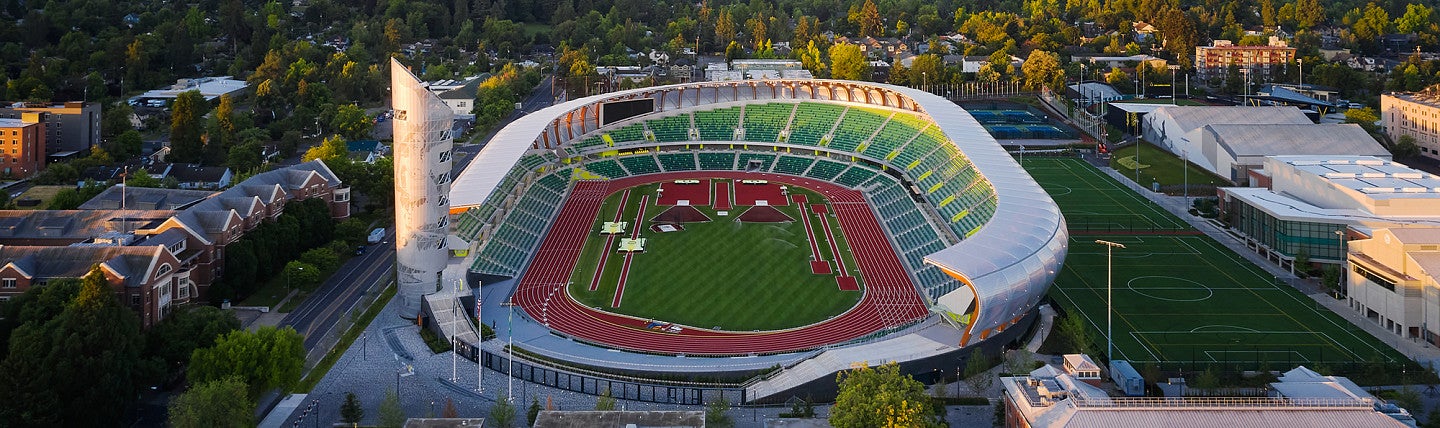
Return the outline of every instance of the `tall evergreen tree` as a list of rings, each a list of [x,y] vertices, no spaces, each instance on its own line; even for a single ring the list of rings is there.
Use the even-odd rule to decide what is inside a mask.
[[[204,155],[204,147],[202,139],[202,117],[208,110],[203,97],[198,90],[183,92],[177,96],[171,110],[171,125],[170,144],[171,152],[167,159],[177,162],[198,162],[202,160]]]

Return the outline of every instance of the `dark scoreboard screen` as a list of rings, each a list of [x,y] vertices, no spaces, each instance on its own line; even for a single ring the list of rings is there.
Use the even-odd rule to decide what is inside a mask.
[[[603,103],[601,106],[601,122],[602,126],[636,116],[653,112],[655,108],[655,103],[653,98],[640,99]]]

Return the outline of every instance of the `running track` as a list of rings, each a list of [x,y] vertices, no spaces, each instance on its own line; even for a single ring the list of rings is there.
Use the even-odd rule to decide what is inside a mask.
[[[559,333],[584,341],[617,348],[660,353],[700,355],[736,355],[798,351],[851,340],[881,329],[907,323],[927,315],[926,308],[898,258],[860,192],[817,180],[783,175],[724,171],[705,171],[647,175],[608,181],[578,181],[511,299],[529,316]],[[587,235],[605,197],[613,191],[662,180],[717,177],[738,179],[747,178],[766,179],[805,187],[825,194],[835,206],[841,228],[850,241],[866,283],[862,299],[854,308],[827,321],[795,329],[763,332],[728,332],[686,328],[680,335],[657,332],[643,328],[647,320],[614,314],[581,305],[571,298],[566,287]]]

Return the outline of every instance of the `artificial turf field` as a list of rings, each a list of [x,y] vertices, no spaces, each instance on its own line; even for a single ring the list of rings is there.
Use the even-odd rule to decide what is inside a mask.
[[[1201,367],[1212,364],[1239,368],[1281,367],[1365,361],[1378,357],[1386,361],[1404,360],[1400,354],[1225,247],[1204,235],[1194,234],[1182,221],[1078,159],[1026,158],[1022,166],[1053,196],[1066,218],[1108,219],[1112,227],[1073,228],[1067,259],[1049,295],[1070,314],[1080,314],[1095,331],[1099,350],[1105,347],[1106,309],[1106,247],[1093,242],[1100,238],[1127,246],[1113,251],[1114,334],[1115,358],[1141,363],[1154,362],[1167,369]],[[1121,232],[1123,225],[1134,225],[1137,231]]]
[[[796,205],[773,206],[795,221],[783,223],[747,223],[734,220],[751,207],[735,206],[723,217],[710,206],[693,206],[712,220],[708,222],[683,223],[684,231],[662,233],[649,230],[652,219],[670,207],[655,205],[656,183],[631,187],[621,217],[633,231],[643,195],[648,195],[640,235],[647,240],[644,252],[633,256],[618,307],[612,307],[626,257],[606,247],[607,239],[598,233],[604,222],[613,221],[623,195],[620,191],[606,198],[587,238],[568,287],[571,296],[583,304],[606,311],[698,327],[737,331],[786,329],[812,324],[842,313],[859,303],[863,291],[840,291],[836,281],[837,272],[826,275],[811,272],[811,247]],[[840,227],[831,213],[828,222],[850,276],[860,276]],[[817,217],[811,217],[811,226],[823,260],[834,260]],[[791,194],[806,194],[810,204],[829,203],[820,194],[790,185]],[[602,254],[609,251],[596,291],[589,290]],[[839,270],[832,261],[832,270]]]

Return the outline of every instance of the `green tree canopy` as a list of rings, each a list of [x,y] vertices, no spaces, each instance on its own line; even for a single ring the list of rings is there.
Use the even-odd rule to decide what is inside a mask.
[[[345,139],[338,135],[333,135],[323,140],[321,144],[307,150],[303,156],[302,161],[307,162],[318,159],[326,162],[327,164],[348,161],[348,147]]]
[[[172,427],[179,428],[210,428],[221,427],[240,428],[254,426],[254,404],[248,395],[247,386],[244,381],[237,377],[228,377],[222,379],[195,384],[189,390],[173,399],[169,407],[169,420]]]
[[[304,363],[303,337],[290,326],[282,329],[266,326],[254,332],[238,330],[226,334],[217,340],[214,347],[197,349],[192,353],[188,374],[191,382],[202,382],[218,380],[237,375],[248,385],[253,397],[261,392],[275,387],[287,392],[300,378]]]
[[[94,426],[111,425],[119,418],[134,395],[134,379],[139,376],[137,368],[143,346],[139,319],[132,310],[121,305],[98,265],[81,279],[78,292],[59,315],[49,320],[27,322],[12,333],[7,357],[0,364],[0,390],[7,391],[7,399],[0,403],[0,419],[21,426]]]
[[[1028,58],[1022,65],[1022,71],[1024,75],[1026,88],[1036,90],[1047,87],[1053,90],[1061,88],[1064,82],[1064,72],[1060,65],[1058,55],[1047,51],[1037,50],[1032,52]]]
[[[167,159],[176,162],[199,162],[203,160],[204,148],[202,137],[202,118],[209,110],[203,97],[198,90],[191,90],[179,94],[172,105],[171,112],[170,145],[171,151]]]
[[[838,428],[896,426],[929,426],[936,425],[930,399],[925,393],[923,385],[908,375],[902,375],[898,364],[892,362],[875,368],[863,367],[842,372],[838,375],[839,391],[829,419],[830,424]]]
[[[336,112],[330,123],[331,127],[341,136],[348,140],[360,140],[369,138],[370,133],[374,126],[374,120],[366,115],[363,109],[353,104],[343,104],[336,107]]]
[[[835,79],[850,80],[864,80],[868,75],[868,63],[858,45],[846,43],[840,43],[831,46],[829,50],[831,77]]]

